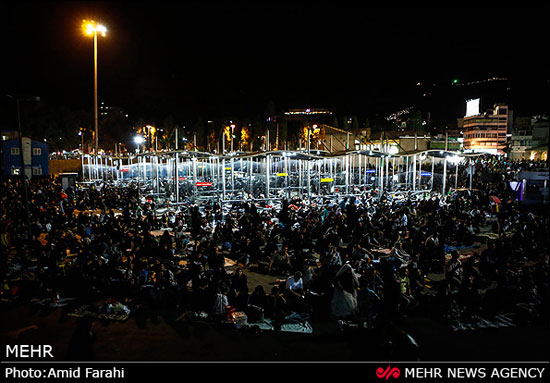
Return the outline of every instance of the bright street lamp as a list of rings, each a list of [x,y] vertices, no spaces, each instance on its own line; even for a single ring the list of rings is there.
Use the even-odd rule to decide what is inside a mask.
[[[136,135],[134,138],[134,143],[135,143],[137,147],[136,149],[139,153],[140,146],[143,144],[144,140],[144,137],[140,135]]]
[[[144,142],[144,138],[142,136],[138,135],[134,137],[134,142],[139,145],[143,143]]]
[[[95,140],[94,146],[96,155],[98,152],[98,114],[97,91],[97,35],[98,33],[105,37],[107,30],[105,26],[98,24],[92,20],[83,20],[82,25],[83,30],[86,35],[94,37],[94,118]]]

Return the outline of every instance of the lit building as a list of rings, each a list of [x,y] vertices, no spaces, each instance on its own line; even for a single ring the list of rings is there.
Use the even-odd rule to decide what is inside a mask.
[[[28,137],[22,137],[22,146],[19,138],[6,140],[2,141],[2,175],[6,177],[21,175],[21,145],[23,148],[23,165],[27,178],[31,179],[37,177],[44,176],[49,174],[49,167],[48,146],[46,142],[42,141],[34,140]]]
[[[548,145],[550,125],[548,116],[534,116],[532,117],[519,117],[514,120],[514,128],[512,132],[510,150],[510,158],[514,160],[546,160],[548,152]]]
[[[467,112],[462,122],[464,139],[463,144],[465,152],[484,152],[494,154],[504,154],[507,146],[507,135],[512,119],[512,113],[506,105],[502,104],[495,104],[492,110],[482,114],[479,113],[479,99],[467,101]]]
[[[304,108],[302,109],[290,109],[289,111],[284,113],[289,119],[300,119],[304,117],[305,116],[320,116],[325,115],[332,116],[333,112],[329,110],[325,109],[313,108]]]
[[[429,143],[429,149],[436,149],[443,150],[458,151],[463,149],[462,143],[463,141],[462,137],[458,134],[455,133],[451,135],[447,135],[440,134],[432,137]]]
[[[105,102],[101,102],[100,109],[100,113],[99,111],[100,116],[106,117],[111,116],[118,116],[128,118],[128,114],[121,107],[111,106],[105,106]]]
[[[295,108],[283,113],[287,124],[288,139],[294,142],[297,148],[303,148],[307,147],[307,132],[310,128],[311,140],[310,147],[315,150],[331,150],[328,148],[332,147],[334,151],[340,150],[342,145],[339,145],[337,140],[333,140],[332,144],[328,141],[325,142],[325,130],[323,126],[331,126],[334,122],[334,111],[318,108]],[[331,131],[326,134],[337,134],[337,131]],[[273,120],[268,117],[268,122]]]

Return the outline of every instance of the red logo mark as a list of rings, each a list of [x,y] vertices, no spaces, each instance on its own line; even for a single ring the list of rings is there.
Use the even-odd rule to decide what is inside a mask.
[[[381,367],[380,367],[376,370],[376,374],[378,378],[385,378],[387,381],[390,377],[394,378],[398,378],[400,375],[400,371],[398,367],[391,368],[391,366],[388,366],[385,370]]]

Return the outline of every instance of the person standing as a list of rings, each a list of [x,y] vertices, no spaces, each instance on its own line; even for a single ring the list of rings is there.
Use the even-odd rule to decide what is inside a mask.
[[[340,269],[336,275],[333,283],[334,287],[333,291],[334,291],[331,303],[331,315],[335,318],[342,318],[342,319],[354,317],[357,313],[358,306],[357,299],[357,290],[359,286],[359,281],[353,269],[349,263],[345,263]]]
[[[238,309],[243,309],[246,307],[248,300],[248,290],[247,277],[244,273],[242,268],[238,267],[235,271],[231,279],[231,301],[232,305]]]

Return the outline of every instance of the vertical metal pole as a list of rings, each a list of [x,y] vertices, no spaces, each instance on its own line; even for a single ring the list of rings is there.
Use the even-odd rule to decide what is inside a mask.
[[[176,125],[175,132],[175,148],[176,152],[175,157],[175,185],[176,203],[179,203],[179,150],[179,139],[178,135],[179,129]]]
[[[395,183],[396,185],[395,178],[395,171],[396,163],[395,165],[396,160],[394,156],[393,160],[392,171],[392,189],[395,190]]]
[[[194,156],[192,160],[193,164],[193,195],[194,199],[196,199],[198,190],[197,189],[197,173],[196,156]]]
[[[253,166],[252,157],[250,157],[249,160],[249,172],[248,170],[249,176],[249,188],[252,198],[254,198],[253,187],[253,180],[252,176],[253,170]]]
[[[307,173],[307,190],[308,200],[312,199],[311,198],[311,194],[310,175],[310,158],[308,158],[307,161],[306,171]]]
[[[403,168],[405,175],[405,190],[408,190],[408,156],[405,156],[403,160]]]
[[[382,156],[380,159],[380,192],[379,197],[381,198],[383,194],[384,186],[384,159]]]
[[[140,175],[141,161],[139,155],[137,158],[137,177],[138,195],[138,200],[140,196]]]
[[[25,159],[23,145],[23,140],[21,120],[20,113],[20,100],[16,99],[17,114],[18,120],[19,147],[21,165],[20,174],[22,185],[25,208],[26,223],[25,227],[28,241],[31,241],[31,225],[30,221],[29,200],[27,186],[27,180]],[[32,167],[31,170],[31,174],[29,180],[32,176]],[[32,148],[31,150],[31,157],[32,155]],[[32,159],[31,161],[31,167],[32,165]]]
[[[422,190],[421,184],[422,178],[422,157],[419,157],[419,170],[418,168],[419,176],[418,182],[419,184],[419,189]]]
[[[356,154],[352,154],[351,165],[351,180],[350,178],[351,190],[352,194],[354,193],[355,189],[354,187],[355,185],[356,161]]]
[[[152,157],[150,153],[153,153],[150,151],[148,155],[149,157],[149,166],[150,170],[149,175],[151,182],[151,193],[155,192],[154,191],[154,170],[153,172],[154,164],[154,157]]]
[[[435,156],[432,156],[431,177],[431,191],[435,190],[434,189],[434,179],[435,161]]]
[[[348,194],[349,172],[349,156],[347,153],[344,158],[344,165],[345,169],[344,173],[345,177],[345,193]]]
[[[375,183],[379,183],[379,164],[378,166],[379,159],[377,156],[375,159],[375,182],[373,184],[373,188],[376,188]]]
[[[98,153],[98,107],[97,72],[97,32],[94,31],[94,118],[95,140],[95,151],[96,156]]]
[[[301,198],[302,194],[302,164],[303,160],[302,159],[298,159],[298,164],[299,182],[299,195]]]
[[[155,160],[156,178],[156,188],[157,194],[160,193],[159,173],[159,159],[158,154],[155,153]],[[155,140],[155,144],[157,141],[158,140]]]
[[[458,181],[458,174],[459,168],[459,164],[457,161],[456,165],[455,182],[455,189],[457,189]]]
[[[232,195],[234,196],[235,191],[234,176],[234,159],[232,156],[230,161],[231,165],[231,179]]]
[[[386,167],[385,171],[386,173],[386,180],[385,184],[389,191],[389,186],[390,182],[389,177],[389,165],[390,161],[388,156],[388,158],[385,162]]]
[[[358,163],[359,169],[358,168],[359,177],[359,181],[358,179],[359,185],[360,190],[362,187],[362,177],[361,158],[361,154],[359,153]]]
[[[176,202],[179,203],[179,152],[176,152],[175,159],[175,182],[176,188],[175,192],[176,196]]]
[[[266,193],[267,203],[269,203],[270,199],[270,166],[271,166],[270,162],[270,158],[269,154],[266,154]]]
[[[413,191],[416,191],[416,156],[417,158],[416,154],[414,155],[413,156],[413,171],[412,175],[413,179]]]
[[[221,170],[222,174],[222,200],[225,200],[226,198],[226,191],[225,172],[225,157],[223,157],[222,162],[222,166],[220,170]]]
[[[444,162],[443,167],[443,174],[442,191],[442,199],[445,195],[446,181],[447,165],[447,161],[445,156],[443,159]]]
[[[321,163],[325,161],[323,160],[317,160],[317,194],[320,195],[321,195]]]
[[[286,175],[285,176],[285,186],[287,193],[287,198],[291,199],[290,198],[290,192],[288,180],[289,180],[289,171],[290,173],[289,166],[289,160],[288,156],[285,156],[284,159],[284,171]]]

